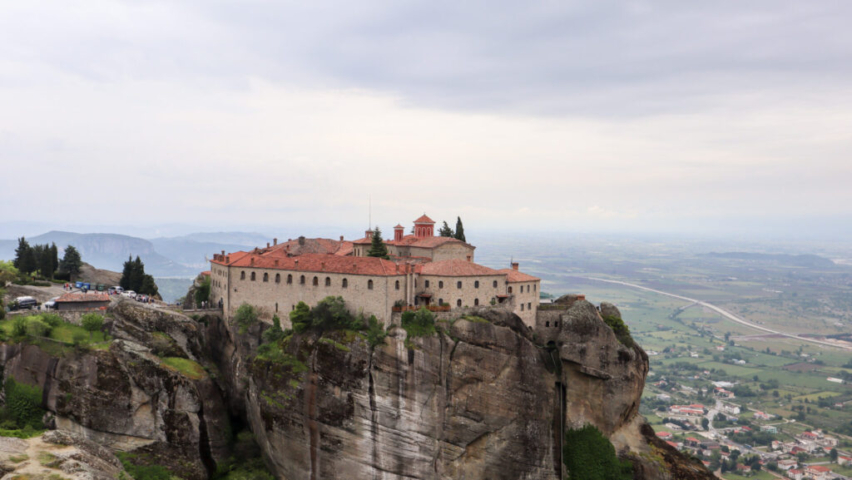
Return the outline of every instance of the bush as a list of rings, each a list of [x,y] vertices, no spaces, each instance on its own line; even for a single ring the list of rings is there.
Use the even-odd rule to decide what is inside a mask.
[[[48,337],[52,329],[53,328],[39,319],[31,319],[26,326],[26,330],[27,334],[36,337]]]
[[[349,329],[358,330],[360,325],[358,325],[353,316],[346,307],[344,299],[339,296],[335,297],[329,296],[320,301],[311,311],[312,322],[311,323],[312,327],[321,331],[343,329]]]
[[[79,346],[86,342],[87,338],[86,339],[86,334],[80,331],[75,331],[72,337],[72,341],[74,346]]]
[[[94,313],[90,313],[82,316],[81,321],[82,326],[85,330],[89,332],[91,341],[93,333],[102,329],[104,320],[102,316]]]
[[[17,316],[13,322],[13,336],[18,337],[23,337],[27,332],[27,322],[28,324],[27,318],[22,316]]]
[[[608,439],[595,427],[589,424],[579,429],[566,431],[563,449],[563,461],[569,472],[568,479],[573,480],[633,480],[633,466],[629,461],[619,460],[616,455],[615,449]]]
[[[375,315],[371,315],[367,323],[367,332],[366,334],[369,345],[373,348],[380,345],[384,345],[387,333],[382,322],[379,322]]]
[[[234,317],[235,321],[239,327],[239,334],[245,334],[250,326],[258,322],[259,317],[257,309],[253,306],[244,302],[237,310]]]
[[[54,328],[59,326],[64,323],[64,319],[60,315],[51,313],[41,314],[41,320],[50,326]]]
[[[413,337],[428,336],[435,333],[435,323],[433,313],[424,307],[415,312],[408,311],[403,313],[401,317],[401,327],[406,330],[408,337]]]
[[[283,339],[285,335],[280,325],[280,319],[277,315],[273,315],[273,325],[268,329],[264,332],[262,337],[264,342],[268,342],[272,343],[277,342]]]
[[[305,303],[300,301],[289,315],[293,329],[297,333],[302,333],[310,328],[312,323],[310,307]]]
[[[635,346],[635,343],[631,335],[628,327],[621,318],[614,316],[608,316],[603,318],[608,326],[612,329],[620,343],[626,346],[631,347]]]
[[[208,301],[209,299],[211,288],[211,279],[209,276],[205,276],[195,293],[195,302],[198,307],[200,307],[202,303]]]
[[[28,425],[36,429],[42,429],[43,425],[42,420],[45,410],[41,407],[43,394],[42,389],[38,387],[15,382],[13,378],[8,378],[5,383],[6,409],[7,413],[16,423],[19,428],[23,428]]]

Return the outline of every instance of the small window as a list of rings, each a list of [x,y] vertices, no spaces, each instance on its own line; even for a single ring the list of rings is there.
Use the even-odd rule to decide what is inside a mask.
[[[537,290],[537,285],[534,284],[533,287],[533,291],[536,292]]]
[[[550,323],[548,320],[546,323],[546,327],[550,327]]]
[[[368,281],[368,289],[371,290],[373,289],[374,284],[372,279],[371,279],[369,280]]]
[[[246,271],[241,271],[240,281],[241,280],[245,280],[246,277],[245,272]]]
[[[288,274],[287,279],[287,284],[292,284],[293,282],[293,278],[292,274]]]
[[[509,288],[508,286],[508,293],[511,294],[512,294],[513,290],[514,289],[510,286]]]
[[[438,303],[439,305],[443,305],[444,304],[444,300],[441,298],[439,298]]]
[[[306,285],[306,278],[303,274],[301,277],[300,275],[300,284],[304,285],[305,283]]]
[[[396,290],[400,290],[400,283],[398,279],[395,283],[395,288]]]
[[[524,311],[524,305],[525,304],[521,303],[521,311]]]
[[[497,288],[498,286],[498,282],[499,281],[495,280],[493,282],[493,288]]]
[[[462,306],[462,301],[463,300],[459,299],[457,301],[457,306],[460,307]]]
[[[425,280],[424,283],[425,288],[427,288],[427,290],[430,286],[430,282],[429,280]]]
[[[444,283],[443,281],[439,281],[439,289],[443,289],[444,287]]]
[[[312,284],[314,286],[319,286],[318,277],[314,276],[316,277],[313,277]]]
[[[559,327],[559,322],[557,321],[555,322],[554,323],[554,327],[558,327],[557,328]]]
[[[275,306],[275,311],[277,314],[278,310],[278,304],[276,301]]]
[[[269,281],[269,277],[268,273],[264,273],[263,276],[263,282],[267,282]]]
[[[344,278],[342,281],[342,288],[348,288],[348,279]]]
[[[331,281],[330,277],[326,277],[325,281],[325,285],[326,287],[330,287],[331,285]]]
[[[280,274],[276,274],[275,279],[275,283],[280,283],[281,279],[281,275]]]
[[[457,283],[457,288],[460,289],[462,288],[462,283],[463,282],[459,281]]]
[[[474,302],[475,307],[476,306],[479,306],[479,300],[477,297]]]
[[[474,282],[474,286],[477,290],[479,288],[480,284],[479,280]]]
[[[531,303],[528,303],[527,305],[527,309],[530,310],[531,310]]]
[[[256,279],[256,272],[251,272],[251,281],[255,281]]]

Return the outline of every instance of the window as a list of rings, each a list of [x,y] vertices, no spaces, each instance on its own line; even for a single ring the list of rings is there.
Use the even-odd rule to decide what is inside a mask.
[[[460,307],[462,306],[462,301],[463,300],[459,299],[457,301],[457,306]]]
[[[439,305],[443,305],[444,303],[444,302],[442,298],[439,298],[438,303]]]
[[[288,274],[287,279],[287,284],[292,284],[293,282],[293,278],[292,274]]]
[[[281,275],[280,274],[276,274],[275,279],[275,283],[280,283],[281,279]]]
[[[306,282],[306,278],[303,274],[301,277],[300,275],[300,284],[304,285]]]
[[[498,282],[499,281],[495,280],[493,282],[493,288],[497,288],[498,286]]]
[[[524,307],[525,307],[523,303],[520,304],[521,308],[521,311],[524,311]]]
[[[314,286],[318,286],[319,282],[318,281],[318,277],[314,276],[316,277],[313,277],[312,284]]]
[[[373,286],[374,284],[372,279],[368,280],[368,289],[371,290],[373,289]]]
[[[277,314],[278,310],[278,304],[276,301],[275,306],[275,311]]]
[[[474,286],[477,290],[479,288],[480,284],[479,280],[474,282]]]
[[[331,281],[330,277],[326,277],[325,281],[325,285],[326,287],[330,287],[331,285]]]
[[[533,287],[533,291],[536,292],[537,290],[537,285],[534,284]]]
[[[527,309],[530,310],[531,310],[531,303],[528,303],[527,305]]]
[[[256,272],[251,272],[251,281],[255,281],[256,279]]]
[[[424,283],[425,288],[427,288],[427,290],[430,286],[430,282],[429,280],[425,280]]]
[[[398,279],[395,283],[395,288],[396,290],[400,290],[400,283]]]
[[[511,294],[512,294],[513,290],[514,289],[510,286],[509,288],[508,286],[508,293]]]
[[[457,288],[460,289],[462,288],[462,281],[458,281],[457,284]]]
[[[479,300],[477,297],[474,302],[475,307],[476,306],[479,306]]]
[[[443,289],[444,287],[444,283],[443,281],[439,281],[439,289]]]
[[[246,277],[245,272],[246,271],[241,271],[240,281],[241,280],[245,280]]]
[[[263,282],[267,282],[269,281],[269,277],[268,273],[264,273],[263,276]]]
[[[558,327],[557,328],[559,327],[559,322],[557,321],[555,322],[554,323],[554,327]]]
[[[546,323],[546,327],[550,327],[550,323],[548,320]]]
[[[342,281],[342,288],[348,288],[348,279],[344,278]]]

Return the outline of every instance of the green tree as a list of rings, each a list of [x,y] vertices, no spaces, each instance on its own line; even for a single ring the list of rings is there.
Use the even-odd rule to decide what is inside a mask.
[[[208,301],[209,299],[211,287],[211,278],[208,276],[204,276],[199,286],[196,290],[195,295],[195,301],[197,306],[200,307],[202,303]]]
[[[377,225],[373,234],[371,246],[368,252],[368,256],[381,258],[388,259],[389,257],[387,247],[384,242],[381,235],[381,231]]]
[[[42,389],[36,386],[31,386],[23,383],[19,383],[10,377],[4,383],[6,412],[12,417],[19,428],[24,428],[28,426],[36,429],[40,429],[44,427],[42,420],[45,411],[42,407],[43,395]]]
[[[26,317],[19,316],[14,318],[13,325],[13,336],[18,337],[23,337],[27,332],[26,328],[28,322]]]
[[[17,278],[19,274],[19,270],[15,267],[13,261],[4,261],[0,260],[0,288],[2,288],[8,283],[13,282]]]
[[[455,230],[455,238],[463,242],[466,242],[465,234],[464,232],[464,228],[461,220],[460,217],[457,217],[457,222]]]
[[[52,273],[58,271],[59,267],[58,249],[54,241],[50,247],[51,269]]]
[[[146,274],[143,277],[143,279],[138,291],[143,294],[151,296],[158,296],[158,288],[154,279],[152,275]]]
[[[131,290],[141,292],[145,276],[144,265],[139,256],[137,256],[133,263],[132,271],[130,280]]]
[[[47,279],[52,279],[55,272],[51,248],[47,245],[38,245],[39,248],[35,250],[37,259],[38,269],[42,276]]]
[[[451,227],[450,227],[446,221],[443,221],[443,225],[439,230],[439,235],[442,237],[454,237],[455,233]]]
[[[71,275],[71,280],[73,281],[75,276],[79,275],[82,267],[82,260],[80,254],[75,247],[68,245],[65,250],[63,258],[60,264],[60,270]]]
[[[581,428],[566,431],[563,452],[563,460],[569,472],[568,479],[573,480],[633,480],[632,464],[628,461],[619,460],[616,455],[615,449],[608,439],[595,427],[588,424]]]
[[[38,267],[33,249],[26,240],[24,236],[18,239],[19,244],[15,251],[16,255],[14,261],[14,266],[22,273],[29,274],[35,271]]]
[[[831,462],[836,463],[838,458],[838,451],[835,449],[837,448],[832,448],[829,453],[830,460]]]
[[[131,280],[133,273],[134,264],[131,256],[129,256],[128,260],[123,263],[122,275],[119,282],[120,287],[125,290],[132,290],[131,285]]]
[[[709,421],[705,416],[701,421],[702,428],[705,430],[708,430],[709,426]]]
[[[90,313],[82,316],[81,321],[82,326],[85,330],[89,332],[90,340],[91,342],[93,335],[93,333],[102,329],[104,321],[102,316],[94,313]]]
[[[321,330],[347,329],[353,327],[353,317],[346,307],[344,299],[339,296],[329,296],[320,301],[311,311],[312,322],[311,323],[312,327]]]
[[[290,313],[289,315],[293,329],[297,333],[302,333],[311,327],[311,311],[309,306],[304,302],[300,301]]]
[[[234,315],[234,320],[239,327],[239,333],[244,335],[247,331],[247,329],[259,321],[259,315],[257,309],[253,306],[247,303],[242,303]]]
[[[263,337],[262,335],[264,341],[270,343],[278,342],[284,338],[285,334],[281,327],[280,323],[280,319],[278,315],[274,315],[272,321],[273,319],[273,324],[270,328],[263,332]]]

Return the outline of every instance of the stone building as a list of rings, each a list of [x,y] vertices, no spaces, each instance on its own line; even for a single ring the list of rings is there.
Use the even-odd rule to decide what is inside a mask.
[[[355,241],[301,238],[278,244],[277,239],[263,248],[257,248],[251,251],[215,254],[211,264],[211,301],[221,303],[226,316],[230,317],[242,303],[248,303],[259,308],[264,319],[277,313],[285,326],[289,324],[288,314],[300,300],[312,306],[327,296],[342,296],[352,312],[376,315],[380,320],[389,321],[394,311],[406,307],[424,307],[439,310],[479,306],[497,305],[513,309],[532,329],[539,303],[540,279],[520,272],[518,263],[513,263],[511,269],[496,270],[473,262],[475,247],[453,238],[434,236],[434,222],[424,214],[414,222],[414,235],[404,235],[402,226],[395,227],[394,239],[386,242],[389,252],[390,260],[366,256],[372,240],[372,232],[368,231],[364,238]]]
[[[91,311],[104,310],[110,305],[110,297],[107,293],[99,292],[71,292],[60,296],[55,302],[55,308],[59,311]]]

